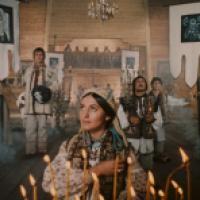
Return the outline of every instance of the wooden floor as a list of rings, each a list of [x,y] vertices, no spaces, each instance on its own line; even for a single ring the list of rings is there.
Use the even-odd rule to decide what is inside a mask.
[[[198,125],[197,120],[192,114],[191,110],[186,107],[180,107],[173,109],[169,110],[170,119],[166,125],[167,136],[166,149],[167,152],[171,158],[171,161],[166,164],[159,163],[155,163],[155,167],[153,171],[155,175],[156,183],[156,188],[162,188],[164,187],[167,176],[171,170],[181,163],[181,159],[178,151],[178,147],[181,146],[186,150],[191,159],[191,164],[192,190],[192,196],[191,200],[200,200],[200,194],[199,190],[200,180],[200,172],[199,168],[200,164],[200,142],[198,132]],[[8,147],[18,149],[13,159],[11,159],[5,162],[1,161],[0,166],[0,200],[18,200],[22,199],[19,193],[19,185],[23,184],[27,187],[29,198],[31,194],[31,189],[30,185],[28,181],[28,176],[31,172],[37,180],[37,182],[39,193],[39,200],[50,200],[51,198],[49,195],[44,193],[41,188],[41,182],[44,169],[46,165],[42,160],[42,156],[36,156],[30,159],[26,159],[23,157],[24,151],[22,144],[24,139],[19,139],[24,137],[24,130],[17,129],[13,131],[14,142],[13,147]],[[58,148],[62,141],[66,139],[70,135],[77,132],[77,123],[72,121],[69,122],[66,132],[53,131],[51,130],[49,137],[49,153],[52,159],[57,152]],[[175,178],[179,183],[185,187],[185,173],[181,171]],[[172,191],[170,195],[173,195],[173,191]],[[173,197],[169,199],[174,199]],[[187,199],[185,196],[185,200]]]

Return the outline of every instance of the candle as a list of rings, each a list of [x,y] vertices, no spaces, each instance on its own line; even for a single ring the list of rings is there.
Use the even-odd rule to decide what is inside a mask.
[[[66,200],[69,200],[70,192],[70,169],[71,165],[70,161],[67,161],[66,164],[66,197],[65,195]]]
[[[104,200],[104,198],[100,193],[99,198],[99,200]]]
[[[149,178],[147,179],[146,192],[146,198],[144,199],[149,200],[150,200],[150,185]]]
[[[165,195],[163,191],[161,190],[158,191],[158,196],[160,196],[160,200],[164,200]]]
[[[148,171],[148,178],[151,185],[155,185],[155,181],[153,173],[150,171]]]
[[[77,195],[75,195],[74,198],[74,200],[80,200],[79,196]]]
[[[37,200],[37,190],[35,178],[30,174],[29,176],[29,180],[31,185],[33,188],[33,200]]]
[[[127,173],[127,200],[131,200],[131,167],[132,161],[131,157],[127,157],[128,170]]]
[[[178,190],[178,192],[180,196],[180,200],[184,200],[184,196],[183,191],[181,187],[179,187]]]
[[[85,190],[87,179],[87,154],[85,149],[82,149],[81,152],[82,156],[84,160],[84,164],[83,169],[84,170],[83,175],[83,183],[82,194],[83,200],[85,200],[86,199],[85,194]]]
[[[155,190],[153,186],[150,186],[150,193],[153,197],[153,200],[156,200],[156,194]]]
[[[99,197],[100,194],[99,191],[100,186],[99,188],[99,181],[97,175],[94,173],[92,173],[93,183],[94,181],[93,186],[92,194],[93,198],[91,199],[95,200],[99,200],[100,195]]]
[[[185,152],[184,152],[182,148],[179,148],[180,154],[181,154],[182,162],[179,166],[174,169],[168,176],[165,188],[165,198],[166,200],[168,199],[168,195],[169,185],[173,176],[180,170],[184,168],[186,169],[187,175],[187,184],[188,194],[187,192],[188,196],[188,200],[190,200],[190,180],[189,165],[189,158]]]
[[[190,200],[190,195],[191,185],[189,184],[191,184],[190,180],[190,176],[189,163],[187,163],[186,166],[187,182],[187,199]]]
[[[148,171],[147,183],[146,196],[146,200],[150,200],[150,186],[154,185],[155,183],[154,177],[152,172],[150,171]]]
[[[117,184],[117,175],[118,167],[119,159],[119,155],[117,155],[115,160],[114,171],[114,175],[113,179],[114,177],[113,186],[113,200],[116,200],[116,196]]]
[[[136,193],[133,187],[131,185],[130,189],[131,199],[134,199],[136,197]]]
[[[24,200],[28,200],[26,190],[24,186],[22,185],[20,185],[20,191],[22,196]]]
[[[189,157],[188,156],[181,147],[179,147],[179,151],[181,155],[182,161],[184,164],[188,162],[189,161]]]
[[[173,180],[171,180],[171,183],[173,187],[175,190],[175,200],[177,200],[178,196],[178,190],[179,186],[177,182]]]
[[[48,165],[50,171],[51,181],[53,185],[53,187],[55,191],[55,200],[58,200],[57,193],[55,185],[55,176],[54,171],[51,164],[50,157],[47,155],[46,154],[43,158],[44,162],[46,162]]]
[[[53,196],[53,200],[57,200],[56,193],[56,191],[53,185],[51,185],[50,188],[50,194]]]
[[[191,184],[190,180],[190,176],[189,161],[189,157],[181,147],[179,147],[179,151],[181,155],[182,161],[182,162],[185,166],[186,171],[187,185],[187,199],[190,200],[190,193],[191,187],[190,183]]]

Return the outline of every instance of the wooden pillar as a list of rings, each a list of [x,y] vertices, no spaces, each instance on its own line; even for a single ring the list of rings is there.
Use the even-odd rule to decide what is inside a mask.
[[[147,77],[147,81],[149,84],[152,78],[152,68],[151,51],[151,35],[150,28],[149,11],[149,5],[148,0],[144,0],[144,5],[146,17],[145,16],[146,21],[145,19],[146,39],[146,64],[147,68],[146,66]]]
[[[49,49],[49,38],[51,19],[52,14],[52,10],[53,0],[47,0],[46,15],[45,30],[44,41],[45,39],[44,44],[44,48],[47,52]]]

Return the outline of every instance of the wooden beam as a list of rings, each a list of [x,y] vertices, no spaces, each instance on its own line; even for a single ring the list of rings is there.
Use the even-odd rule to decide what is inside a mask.
[[[152,76],[152,69],[153,65],[152,67],[151,51],[151,43],[150,28],[149,11],[149,5],[148,0],[144,0],[144,5],[146,17],[144,18],[146,19],[145,22],[145,27],[146,31],[145,29],[146,37],[146,68],[147,78],[147,82],[150,83]]]
[[[45,29],[44,40],[44,48],[47,52],[49,49],[48,50],[49,44],[50,26],[52,13],[52,10],[53,0],[47,0],[46,15]]]

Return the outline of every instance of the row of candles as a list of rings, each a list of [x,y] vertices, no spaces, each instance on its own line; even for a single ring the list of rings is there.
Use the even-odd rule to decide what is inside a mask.
[[[179,184],[174,180],[173,179],[174,175],[179,171],[183,169],[186,171],[187,185],[187,200],[190,200],[190,186],[191,188],[190,181],[190,177],[189,162],[189,158],[188,156],[182,148],[179,148],[179,151],[182,159],[182,163],[177,167],[168,175],[165,187],[165,191],[159,189],[156,195],[156,191],[154,187],[155,186],[155,182],[154,177],[151,171],[148,172],[147,187],[146,196],[146,200],[152,200],[150,199],[156,200],[158,195],[158,198],[161,200],[168,200],[169,198],[169,190],[170,184],[171,184],[175,192],[175,196],[174,199],[177,200],[184,200],[184,194],[183,190]]]
[[[187,180],[187,199],[190,200],[190,181],[189,162],[189,158],[182,148],[178,148],[182,159],[182,163],[171,172],[168,177],[166,182],[165,191],[161,190],[156,191],[154,185],[155,187],[155,181],[153,173],[150,171],[148,171],[147,185],[146,194],[146,200],[156,200],[157,198],[161,200],[168,200],[168,193],[170,184],[172,185],[175,191],[175,200],[184,200],[184,195],[183,190],[176,181],[172,179],[173,177],[179,170],[184,169],[186,170]],[[131,169],[134,165],[132,158],[128,156],[127,161],[128,166],[127,173],[127,200],[133,200],[136,195],[134,188],[132,185]],[[58,200],[58,196],[55,183],[55,172],[52,167],[50,157],[46,154],[43,159],[48,166],[50,171],[51,181],[52,184],[50,188],[50,192],[54,200]],[[86,200],[86,188],[88,175],[87,164],[87,155],[86,151],[82,148],[82,156],[84,161],[83,170],[83,185],[81,193],[82,199]],[[104,200],[103,196],[100,193],[100,187],[98,178],[96,174],[92,172],[93,183],[92,196],[92,200]],[[70,200],[70,183],[71,165],[70,161],[66,161],[66,189],[65,200]],[[117,199],[116,193],[117,191],[117,187],[118,165],[120,160],[118,155],[116,156],[114,173],[113,190],[113,200]],[[32,200],[38,200],[36,181],[34,177],[30,173],[29,178],[30,184],[32,187]],[[23,200],[28,200],[26,189],[23,185],[20,185],[20,190]],[[74,200],[80,200],[80,197],[78,195],[74,195]]]

